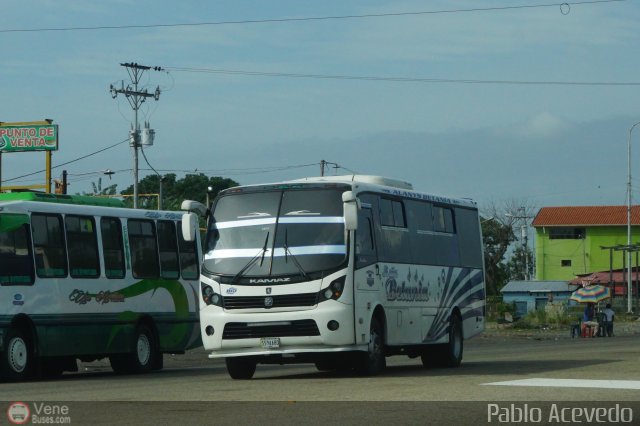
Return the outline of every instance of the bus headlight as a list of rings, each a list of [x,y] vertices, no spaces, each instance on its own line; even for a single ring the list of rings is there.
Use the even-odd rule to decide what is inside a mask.
[[[332,281],[328,287],[320,291],[319,301],[332,300],[336,300],[340,298],[343,292],[346,278],[346,276],[343,276],[333,281]]]
[[[222,306],[222,297],[213,290],[213,288],[206,284],[201,283],[201,288],[202,298],[206,305],[211,305]]]

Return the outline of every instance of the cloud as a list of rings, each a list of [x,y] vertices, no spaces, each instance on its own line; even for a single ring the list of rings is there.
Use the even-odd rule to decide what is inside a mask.
[[[568,125],[566,121],[559,117],[551,113],[545,111],[537,114],[525,122],[524,125],[511,128],[520,136],[526,138],[541,138],[557,136],[568,129]]]

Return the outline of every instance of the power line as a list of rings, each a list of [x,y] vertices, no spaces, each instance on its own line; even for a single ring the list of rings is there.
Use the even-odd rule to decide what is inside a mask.
[[[81,160],[92,156],[112,148],[121,144],[129,141],[129,138],[104,148],[99,150],[75,159],[51,167],[51,169],[55,169]],[[17,180],[26,177],[45,172],[45,169],[33,172],[6,180],[3,182],[8,182]]]
[[[192,169],[188,170],[182,169],[158,169],[159,171],[164,172],[189,173],[203,173],[233,175],[244,175],[268,173],[273,172],[289,170],[307,167],[316,166],[320,163],[316,163],[270,167],[250,168],[220,169]]]
[[[372,14],[362,14],[327,16],[309,17],[260,19],[252,20],[219,21],[188,23],[180,23],[136,25],[93,26],[77,27],[58,27],[23,29],[19,28],[0,30],[0,33],[10,33],[70,31],[110,30],[133,29],[160,28],[228,25],[298,22],[333,20],[360,19],[390,17],[463,13],[500,11],[555,7],[559,7],[562,14],[568,14],[571,6],[580,5],[589,5],[603,3],[623,2],[627,0],[592,0],[585,1],[523,5],[477,8],[406,12],[396,12]]]
[[[320,79],[347,80],[378,81],[389,82],[412,83],[451,84],[481,84],[504,85],[525,85],[574,86],[611,86],[618,87],[640,86],[640,82],[574,81],[516,80],[506,80],[456,79],[401,77],[365,76],[347,75],[315,74],[271,72],[238,70],[199,68],[173,67],[165,67],[169,71],[196,73],[270,77]]]

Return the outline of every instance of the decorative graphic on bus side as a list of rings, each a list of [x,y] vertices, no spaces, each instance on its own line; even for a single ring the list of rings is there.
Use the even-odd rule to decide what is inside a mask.
[[[374,274],[374,272],[370,270],[367,270],[366,273],[367,275],[366,282],[369,287],[373,287],[375,283]]]
[[[462,321],[469,318],[482,315],[482,307],[466,310],[462,308],[470,306],[474,301],[482,300],[482,306],[484,306],[484,286],[482,269],[462,268],[461,269],[450,267],[447,272],[443,269],[441,279],[438,284],[442,286],[442,294],[447,295],[440,300],[438,312],[428,332],[422,341],[436,341],[445,337],[449,331],[449,319],[451,312],[445,307],[458,306],[465,312],[462,317]]]
[[[397,268],[385,266],[382,275],[385,279],[386,300],[391,301],[407,301],[411,302],[415,301],[428,302],[435,296],[437,301],[441,297],[442,291],[442,284],[445,278],[445,269],[443,269],[437,279],[438,287],[434,296],[431,289],[432,285],[430,281],[426,280],[423,273],[421,277],[418,277],[418,272],[417,268],[412,272],[410,267],[405,280],[398,284],[398,273]]]
[[[92,294],[87,291],[80,290],[78,289],[74,289],[69,296],[69,300],[78,304],[84,305],[93,300],[99,304],[103,305],[107,303],[113,302],[117,302],[121,303],[125,301],[125,297],[121,293],[108,291],[99,291],[98,293]]]

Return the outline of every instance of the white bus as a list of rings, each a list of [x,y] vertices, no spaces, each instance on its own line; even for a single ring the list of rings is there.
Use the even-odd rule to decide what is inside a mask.
[[[187,349],[201,345],[198,321],[197,300],[201,254],[199,240],[184,242],[180,228],[181,213],[118,208],[120,201],[81,196],[54,195],[39,193],[0,193],[0,374],[6,380],[20,380],[41,376],[58,376],[64,371],[77,370],[77,359],[88,361],[108,357],[115,372],[144,372],[163,368],[163,353],[182,353]]]
[[[183,210],[192,210],[183,219],[185,239],[193,238],[197,211],[210,213],[201,271],[200,318],[203,344],[210,358],[225,358],[229,375],[236,379],[252,378],[258,363],[312,362],[321,370],[353,368],[364,374],[375,375],[384,368],[386,356],[400,354],[421,358],[424,365],[459,366],[463,355],[463,340],[484,330],[485,292],[483,254],[478,209],[473,201],[431,195],[414,191],[409,183],[380,177],[355,175],[304,179],[275,184],[236,187],[222,191],[208,210],[194,202],[184,201]]]

